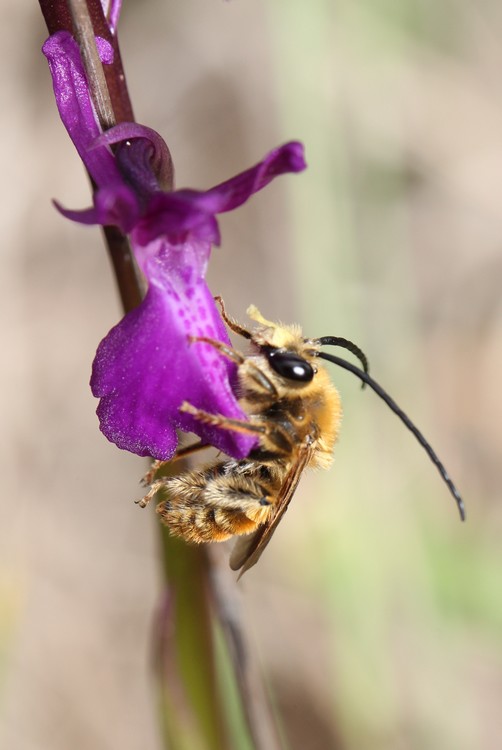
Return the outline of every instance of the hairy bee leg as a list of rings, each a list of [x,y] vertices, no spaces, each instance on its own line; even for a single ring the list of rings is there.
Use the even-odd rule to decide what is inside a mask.
[[[230,419],[221,415],[212,414],[196,407],[185,401],[180,407],[180,411],[191,415],[204,424],[247,434],[266,434],[267,430],[266,426],[262,425],[253,424],[243,420]]]
[[[163,466],[169,462],[157,459],[152,462],[148,471],[142,478],[140,482],[143,486],[147,486],[151,485],[153,479],[158,470]]]
[[[207,337],[194,337],[190,336],[188,341],[206,343],[212,346],[218,351],[239,366],[244,364],[247,358],[232,348],[217,340]],[[249,375],[266,391],[273,396],[277,396],[277,391],[274,385],[264,373],[255,365],[248,360],[248,366],[250,369]]]
[[[241,325],[234,319],[227,314],[223,300],[221,296],[215,296],[214,299],[219,304],[220,308],[221,315],[224,321],[231,330],[238,335],[242,336],[244,338],[249,339],[253,338],[251,332]]]
[[[150,485],[156,474],[161,468],[176,461],[183,459],[203,449],[212,447],[208,444],[201,441],[180,449],[176,453],[173,457],[167,460],[162,460],[158,459],[153,461],[149,470],[144,476],[141,481],[142,484],[146,486]]]
[[[146,495],[139,500],[134,501],[139,507],[144,508],[147,506],[150,501],[155,495],[159,489],[163,486],[163,482],[158,480],[151,485],[150,489]]]
[[[242,365],[244,363],[246,358],[241,353],[220,341],[209,337],[197,336],[189,336],[188,338],[190,343],[195,343],[197,342],[206,343],[212,346],[229,359],[238,365]]]
[[[261,441],[262,447],[267,448],[267,441],[274,454],[281,456],[286,456],[290,454],[292,448],[291,439],[286,432],[276,426],[272,427],[266,424],[255,424],[244,421],[231,419],[225,417],[221,415],[215,415],[200,409],[185,401],[180,407],[180,411],[190,414],[200,421],[205,424],[246,434],[257,434],[263,436],[264,440]]]

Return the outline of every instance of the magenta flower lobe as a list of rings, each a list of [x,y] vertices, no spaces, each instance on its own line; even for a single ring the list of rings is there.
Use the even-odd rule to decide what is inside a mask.
[[[248,454],[256,442],[254,436],[208,426],[179,410],[184,400],[205,411],[241,421],[247,419],[234,394],[236,366],[210,345],[189,339],[204,336],[229,344],[228,336],[204,277],[212,246],[220,241],[217,214],[237,208],[277,176],[289,172],[299,172],[305,168],[302,144],[293,141],[270,152],[260,163],[209,190],[169,190],[173,182],[172,163],[167,145],[155,131],[135,123],[123,123],[103,133],[97,123],[77,45],[68,32],[59,32],[48,39],[43,49],[49,63],[59,114],[95,184],[93,207],[78,212],[56,206],[66,217],[84,224],[115,225],[128,234],[137,263],[148,281],[148,291],[142,303],[119,322],[100,343],[92,368],[91,389],[100,400],[97,411],[103,434],[122,449],[166,460],[174,454],[177,444],[177,429],[195,432],[204,441],[239,459]],[[110,3],[116,23],[121,3]],[[99,51],[106,63],[107,48]]]

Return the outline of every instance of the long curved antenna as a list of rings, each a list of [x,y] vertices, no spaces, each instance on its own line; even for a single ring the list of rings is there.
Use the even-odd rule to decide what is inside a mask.
[[[365,372],[349,362],[337,356],[328,354],[323,352],[318,352],[317,356],[343,368],[349,371],[370,387],[387,405],[401,420],[412,433],[427,453],[429,457],[438,470],[442,478],[447,485],[456,502],[462,522],[465,520],[465,507],[462,498],[455,485],[449,476],[444,466],[431,446],[419,430],[405,413],[377,382]]]
[[[369,362],[364,352],[355,344],[351,341],[342,337],[326,336],[315,339],[314,343],[323,346],[327,345],[332,346],[338,346],[346,349],[356,356],[360,362],[366,375],[369,375]],[[363,379],[361,388],[366,387],[366,383]]]

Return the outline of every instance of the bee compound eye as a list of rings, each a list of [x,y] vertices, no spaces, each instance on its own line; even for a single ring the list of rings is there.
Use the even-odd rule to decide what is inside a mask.
[[[299,355],[292,352],[283,351],[276,349],[271,349],[265,352],[270,365],[278,374],[287,379],[300,382],[310,382],[313,378],[315,373],[313,366]]]

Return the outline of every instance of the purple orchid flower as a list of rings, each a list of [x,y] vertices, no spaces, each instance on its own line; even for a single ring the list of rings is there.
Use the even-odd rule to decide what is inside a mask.
[[[228,335],[204,278],[212,246],[220,242],[217,214],[237,208],[279,174],[304,170],[303,146],[295,141],[273,150],[259,164],[207,191],[171,190],[173,175],[169,151],[158,133],[135,123],[123,123],[103,133],[96,119],[77,43],[68,32],[60,31],[49,38],[42,49],[49,62],[59,114],[96,187],[93,207],[83,211],[72,211],[57,207],[68,218],[86,224],[115,225],[129,235],[135,258],[149,285],[144,301],[120,321],[99,344],[92,370],[91,383],[92,393],[100,399],[97,412],[103,434],[119,447],[137,454],[167,460],[174,454],[177,444],[176,428],[196,433],[202,440],[237,458],[247,455],[255,443],[255,437],[206,426],[178,409],[185,400],[201,409],[235,419],[246,419],[231,387],[235,385],[235,365],[221,356],[211,345],[189,342],[189,337],[205,336],[229,343]],[[110,48],[104,40],[96,40],[103,63],[109,61]]]

